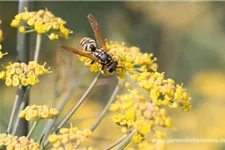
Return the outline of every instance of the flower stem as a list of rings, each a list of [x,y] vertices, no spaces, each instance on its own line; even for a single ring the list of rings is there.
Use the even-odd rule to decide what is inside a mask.
[[[33,123],[32,127],[29,132],[27,136],[28,140],[37,126],[40,120],[38,119],[39,120],[35,120],[34,125]]]
[[[75,112],[84,101],[88,95],[92,90],[96,84],[99,79],[100,74],[101,75],[100,71],[96,76],[95,78],[87,90],[78,102],[69,113],[65,118],[59,125],[56,129],[56,133],[60,128],[62,128],[64,124],[68,121]]]
[[[119,88],[119,83],[118,83],[113,92],[113,93],[110,98],[107,104],[100,115],[97,120],[92,126],[92,127],[89,129],[93,132],[100,123],[105,115],[111,104],[114,100],[116,96],[117,92],[118,94]]]
[[[111,149],[123,141],[127,136],[128,135],[124,135],[121,137],[115,142],[103,150],[110,150]]]
[[[74,92],[75,90],[79,85],[82,80],[81,79],[87,74],[88,70],[86,67],[73,81],[72,87],[69,89],[63,98],[62,101],[56,108],[60,113],[64,107]],[[54,117],[54,119],[52,119],[48,120],[42,132],[42,134],[45,134],[47,136],[50,132],[57,118],[58,117]]]
[[[7,133],[10,133],[12,129],[13,120],[15,119],[15,115],[17,107],[18,107],[19,99],[20,99],[22,86],[19,86],[17,89],[16,95],[13,106],[11,114],[10,119],[7,130]]]
[[[36,43],[35,52],[34,57],[34,61],[38,61],[40,49],[41,43],[41,34],[37,34]]]
[[[137,131],[135,130],[136,129],[132,130],[124,140],[116,149],[117,150],[122,150],[129,144],[131,139],[133,136]]]
[[[33,29],[29,29],[31,30],[27,30],[23,33],[30,33],[36,31]]]
[[[27,86],[24,94],[23,99],[18,112],[17,115],[17,116],[14,126],[13,130],[12,135],[15,135],[17,131],[17,129],[19,125],[20,118],[19,117],[20,112],[23,110],[26,105],[27,101],[27,97],[29,93],[29,91],[31,87],[32,86]]]
[[[56,107],[59,112],[61,112],[64,107],[74,92],[74,91],[82,80],[83,77],[87,74],[89,70],[86,68],[78,75],[80,76],[76,77],[77,78],[73,80],[73,82],[72,86],[68,91],[61,103]]]

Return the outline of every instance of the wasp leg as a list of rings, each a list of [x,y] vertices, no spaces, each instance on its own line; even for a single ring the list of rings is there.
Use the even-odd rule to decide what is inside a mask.
[[[104,65],[103,64],[101,70],[105,69],[104,68]]]
[[[93,59],[90,64],[92,65],[95,61]]]

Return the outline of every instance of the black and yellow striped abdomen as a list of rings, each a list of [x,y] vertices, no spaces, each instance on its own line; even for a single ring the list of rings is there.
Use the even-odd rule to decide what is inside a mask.
[[[80,42],[80,43],[84,50],[89,51],[95,51],[96,49],[96,42],[92,39],[88,37],[85,37],[81,39]]]

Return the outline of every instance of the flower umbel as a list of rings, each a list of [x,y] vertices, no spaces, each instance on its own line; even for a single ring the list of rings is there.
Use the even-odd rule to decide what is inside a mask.
[[[40,148],[39,144],[35,143],[33,139],[30,139],[30,141],[27,137],[23,136],[22,137],[14,136],[13,136],[9,134],[0,134],[0,146],[2,146],[6,147],[7,150],[23,150],[21,149],[26,150],[40,150]]]
[[[139,86],[148,91],[148,96],[147,98],[156,105],[158,106],[162,105],[167,106],[174,108],[182,107],[185,111],[189,111],[191,108],[190,102],[191,98],[188,95],[186,91],[187,90],[182,87],[182,85],[177,84],[176,85],[174,80],[170,79],[165,79],[164,77],[164,73],[154,72],[143,72],[141,73],[133,74],[132,77],[133,80],[138,83]]]
[[[49,135],[48,139],[50,143],[51,143],[53,147],[50,149],[55,150],[59,150],[63,149],[68,150],[73,150],[77,148],[80,144],[84,143],[89,136],[91,136],[91,131],[89,129],[81,130],[80,131],[77,127],[73,127],[71,124],[70,128],[62,128],[59,130],[59,134],[53,134]]]
[[[38,120],[43,119],[50,119],[58,115],[59,112],[54,108],[50,108],[46,105],[31,105],[33,106],[28,106],[23,110],[21,112],[19,116],[20,118],[24,118],[28,121],[35,119],[37,120],[38,118]]]
[[[14,27],[19,28],[19,30],[21,33],[32,32],[36,31],[37,33],[42,34],[44,33],[47,34],[50,40],[58,39],[60,37],[68,38],[69,34],[70,34],[73,32],[65,27],[66,21],[59,17],[57,17],[48,10],[43,10],[29,12],[26,7],[25,10],[25,11],[16,15],[14,19],[11,22],[11,26]],[[24,21],[25,25],[20,24]]]
[[[5,80],[5,84],[8,86],[12,86],[16,87],[20,85],[26,86],[31,85],[33,85],[39,82],[38,77],[44,74],[49,73],[50,73],[49,68],[45,69],[45,63],[44,65],[40,65],[35,61],[30,61],[28,64],[28,66],[26,63],[22,63],[16,62],[12,64],[10,62],[8,66],[5,66],[5,70],[0,72],[0,79]]]
[[[111,43],[106,43],[108,50],[109,48],[109,53],[112,57],[112,59],[118,61],[118,67],[120,67],[116,69],[116,71],[121,79],[124,79],[126,76],[127,71],[128,73],[132,74],[136,71],[142,71],[149,70],[156,71],[158,67],[156,63],[155,64],[156,58],[153,58],[153,54],[143,53],[141,53],[139,48],[135,47],[128,47],[123,43],[121,44],[117,42],[109,42]],[[103,74],[111,75],[113,75],[106,71],[108,70],[107,66],[105,67],[103,71],[102,70],[102,65],[97,62],[96,62],[92,64],[91,63],[92,60],[88,58],[82,56],[81,58],[80,56],[80,60],[83,61],[86,66],[89,66],[91,71],[93,72],[97,72],[102,71]]]
[[[112,104],[110,109],[111,111],[115,111],[118,113],[113,117],[113,121],[117,124],[122,127],[122,131],[126,134],[132,129],[135,128],[138,132],[133,139],[134,141],[138,142],[138,143],[142,141],[146,135],[150,132],[155,132],[153,129],[158,126],[159,127],[165,127],[170,128],[172,127],[172,123],[171,119],[167,116],[166,109],[158,107],[155,104],[148,100],[145,100],[145,97],[140,94],[137,90],[131,90],[129,94],[126,94],[118,96],[116,102]]]
[[[124,134],[130,134],[132,130],[138,131],[132,137],[132,141],[140,144],[144,142],[149,139],[149,133],[153,133],[153,137],[159,139],[166,137],[166,133],[159,131],[159,127],[164,128],[172,128],[172,119],[167,116],[167,110],[162,107],[168,106],[172,108],[178,108],[180,107],[184,109],[184,111],[188,111],[191,109],[190,100],[191,99],[186,92],[186,89],[183,88],[182,85],[177,84],[171,79],[164,79],[164,73],[160,73],[156,71],[149,72],[148,70],[144,70],[140,72],[134,71],[131,76],[135,85],[135,81],[140,87],[133,90],[130,82],[125,83],[125,87],[128,89],[129,93],[117,96],[117,100],[111,105],[110,110],[116,112],[112,119],[117,125],[121,126],[121,129]]]

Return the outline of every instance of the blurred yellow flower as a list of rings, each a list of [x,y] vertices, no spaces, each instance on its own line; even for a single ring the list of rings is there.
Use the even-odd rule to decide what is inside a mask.
[[[7,150],[14,150],[12,149],[19,150],[40,150],[40,148],[39,144],[35,143],[33,139],[28,139],[28,138],[24,136],[20,137],[16,136],[13,136],[9,134],[3,134],[5,133],[1,134],[0,135],[0,146],[5,146]]]
[[[47,34],[50,40],[58,39],[58,37],[61,37],[68,38],[69,34],[70,34],[73,32],[65,27],[66,21],[59,17],[57,17],[48,10],[47,9],[45,10],[33,11],[31,12],[26,9],[28,8],[25,8],[25,11],[16,15],[14,19],[12,20],[10,25],[13,27],[18,28],[21,33],[35,32],[35,31],[39,34],[43,34],[43,33]],[[20,24],[23,22],[26,24],[24,26]]]
[[[66,150],[70,149],[73,150],[77,148],[80,144],[84,143],[89,136],[91,136],[91,132],[92,133],[89,129],[81,130],[80,130],[77,128],[72,126],[72,124],[71,123],[70,128],[62,128],[59,130],[59,134],[53,134],[49,135],[48,139],[49,141],[52,145],[52,150]]]
[[[22,110],[19,116],[20,118],[24,118],[28,121],[35,119],[37,120],[44,119],[49,119],[53,118],[58,115],[59,112],[54,108],[50,108],[46,105],[30,105],[32,106],[28,106],[23,110]]]
[[[191,85],[193,89],[193,92],[196,93],[200,94],[203,96],[209,98],[207,99],[212,99],[213,101],[218,100],[223,100],[225,97],[225,91],[224,93],[225,85],[225,74],[216,70],[210,70],[208,71],[200,72],[194,77]]]

